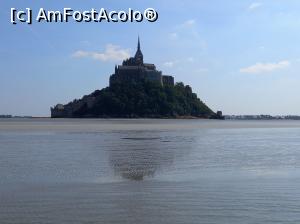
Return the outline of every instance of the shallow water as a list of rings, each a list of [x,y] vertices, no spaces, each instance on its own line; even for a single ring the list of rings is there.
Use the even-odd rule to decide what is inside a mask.
[[[300,223],[300,121],[221,121],[199,120],[113,120],[89,119],[85,120],[67,119],[1,119],[0,127],[0,223],[173,223],[216,223]]]

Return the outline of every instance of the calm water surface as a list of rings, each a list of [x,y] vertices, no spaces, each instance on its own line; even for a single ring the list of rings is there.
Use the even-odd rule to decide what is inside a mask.
[[[126,223],[168,223],[172,224],[183,223],[227,224],[259,223],[300,223],[300,121],[221,121],[193,120],[70,120],[60,119],[56,120],[46,119],[2,119],[0,123],[0,223],[10,224],[29,223]]]

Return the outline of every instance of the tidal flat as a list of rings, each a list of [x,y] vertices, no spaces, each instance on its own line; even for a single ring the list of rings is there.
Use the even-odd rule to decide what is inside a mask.
[[[250,223],[300,223],[300,121],[240,121],[165,119],[0,119],[0,223],[16,224],[23,223],[161,223],[203,223],[220,224],[229,223],[233,224]]]

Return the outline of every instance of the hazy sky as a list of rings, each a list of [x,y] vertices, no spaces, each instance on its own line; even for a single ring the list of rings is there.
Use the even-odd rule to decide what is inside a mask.
[[[163,73],[175,76],[175,80],[191,85],[200,98],[214,110],[221,110],[226,114],[300,114],[300,0],[271,0],[267,1],[231,0],[200,0],[118,1],[98,1],[21,1],[6,0],[0,2],[0,114],[50,116],[50,107],[58,103],[65,103],[108,85],[109,76],[113,73],[115,64],[120,64],[123,57],[134,54],[139,33],[145,61],[156,65]],[[159,12],[159,20],[153,23],[146,22],[138,23],[40,23],[11,25],[10,20],[10,11],[11,7],[19,9],[32,8],[35,14],[40,7],[50,10],[62,10],[65,6],[77,10],[85,10],[105,8],[109,10],[126,10],[130,8],[141,10],[151,7]]]

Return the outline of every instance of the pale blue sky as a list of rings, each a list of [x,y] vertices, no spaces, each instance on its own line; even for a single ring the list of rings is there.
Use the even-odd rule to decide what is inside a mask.
[[[221,110],[226,114],[300,114],[300,2],[296,0],[278,0],[260,1],[242,0],[238,1],[210,0],[194,1],[190,0],[154,1],[41,1],[0,1],[0,114],[50,116],[50,107],[58,103],[65,103],[108,85],[109,76],[114,70],[114,65],[121,62],[120,58],[135,52],[138,33],[141,38],[142,49],[145,61],[156,64],[159,70],[174,76],[176,80],[191,85],[200,98],[214,110]],[[87,10],[104,7],[111,10],[125,10],[129,8],[143,10],[149,7],[155,8],[159,14],[159,20],[154,23],[145,22],[139,23],[40,23],[11,25],[10,20],[10,11],[11,7],[19,9],[32,8],[35,14],[40,7],[50,10],[62,10],[65,6],[77,10]]]

